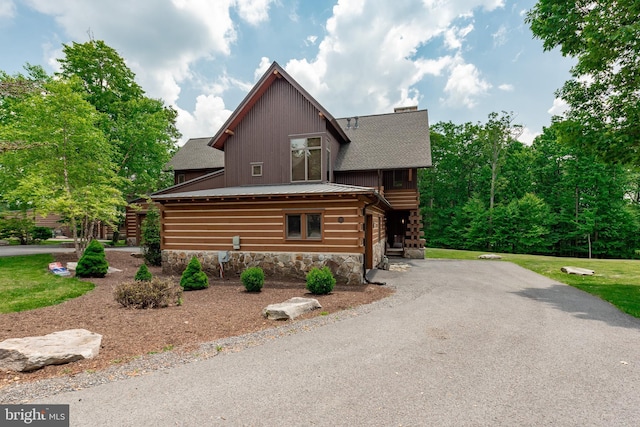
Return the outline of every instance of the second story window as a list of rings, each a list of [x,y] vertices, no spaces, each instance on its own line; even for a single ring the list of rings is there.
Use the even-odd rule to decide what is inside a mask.
[[[312,137],[310,138],[297,138],[291,139],[291,179],[293,182],[300,181],[320,181],[322,177],[322,168],[321,162],[322,158],[321,141],[321,137]]]

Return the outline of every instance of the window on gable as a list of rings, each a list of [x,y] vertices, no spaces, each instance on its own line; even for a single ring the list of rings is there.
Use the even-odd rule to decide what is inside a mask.
[[[318,213],[296,213],[294,214],[286,214],[286,239],[307,239],[318,240],[322,239],[322,214]]]
[[[262,169],[263,163],[251,163],[251,166],[252,176],[257,177],[262,176]]]
[[[322,177],[322,164],[321,137],[313,137],[311,138],[297,138],[291,139],[291,179],[293,182],[300,181],[319,181]]]
[[[185,182],[186,178],[185,174],[178,174],[177,177],[177,183],[179,184]]]

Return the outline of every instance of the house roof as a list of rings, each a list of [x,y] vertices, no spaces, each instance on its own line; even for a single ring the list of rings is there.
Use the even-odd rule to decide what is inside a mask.
[[[337,119],[338,123],[352,142],[341,145],[334,170],[339,171],[352,171],[361,170],[415,168],[430,167],[432,163],[427,109],[403,112],[364,116],[357,117]]]
[[[211,139],[209,136],[202,138],[191,138],[181,147],[165,167],[167,169],[180,170],[224,168],[224,152],[209,146],[208,143]]]
[[[150,197],[154,200],[201,199],[246,198],[281,196],[339,195],[358,194],[376,197],[388,206],[390,206],[388,201],[374,188],[330,183],[305,183],[303,184],[286,184],[230,187],[165,194],[161,194],[155,193]]]
[[[337,122],[335,118],[321,105],[281,67],[275,60],[269,68],[223,125],[214,137],[210,139],[209,145],[218,149],[224,150],[224,144],[229,137],[234,134],[235,129],[245,116],[272,84],[275,80],[283,78],[305,97],[318,111],[321,116],[325,118],[329,125],[347,142],[349,139]]]

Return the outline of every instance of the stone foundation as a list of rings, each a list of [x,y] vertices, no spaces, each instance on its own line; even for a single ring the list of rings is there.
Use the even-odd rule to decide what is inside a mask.
[[[406,248],[405,247],[403,256],[404,258],[415,259],[424,259],[425,257],[425,249],[423,248],[420,249],[416,248]]]
[[[249,267],[257,266],[263,269],[266,277],[279,277],[305,280],[306,275],[311,268],[328,266],[339,284],[363,284],[363,268],[364,256],[360,254],[307,253],[287,252],[258,252],[228,251],[229,260],[223,264],[225,277],[233,276],[238,278],[242,271]],[[196,256],[207,274],[214,277],[220,277],[219,251],[162,250],[162,263],[163,273],[180,276],[192,257]]]

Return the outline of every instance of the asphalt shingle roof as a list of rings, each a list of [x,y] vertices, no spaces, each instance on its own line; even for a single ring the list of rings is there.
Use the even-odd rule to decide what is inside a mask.
[[[166,169],[180,170],[199,169],[224,168],[224,152],[209,146],[208,143],[212,137],[205,138],[191,138],[178,151],[166,165]]]
[[[341,171],[416,168],[428,167],[432,166],[431,157],[428,117],[428,112],[423,110],[378,115],[360,116],[357,121],[357,129],[355,117],[350,118],[350,128],[346,117],[336,120],[352,142],[341,145],[334,170]]]

